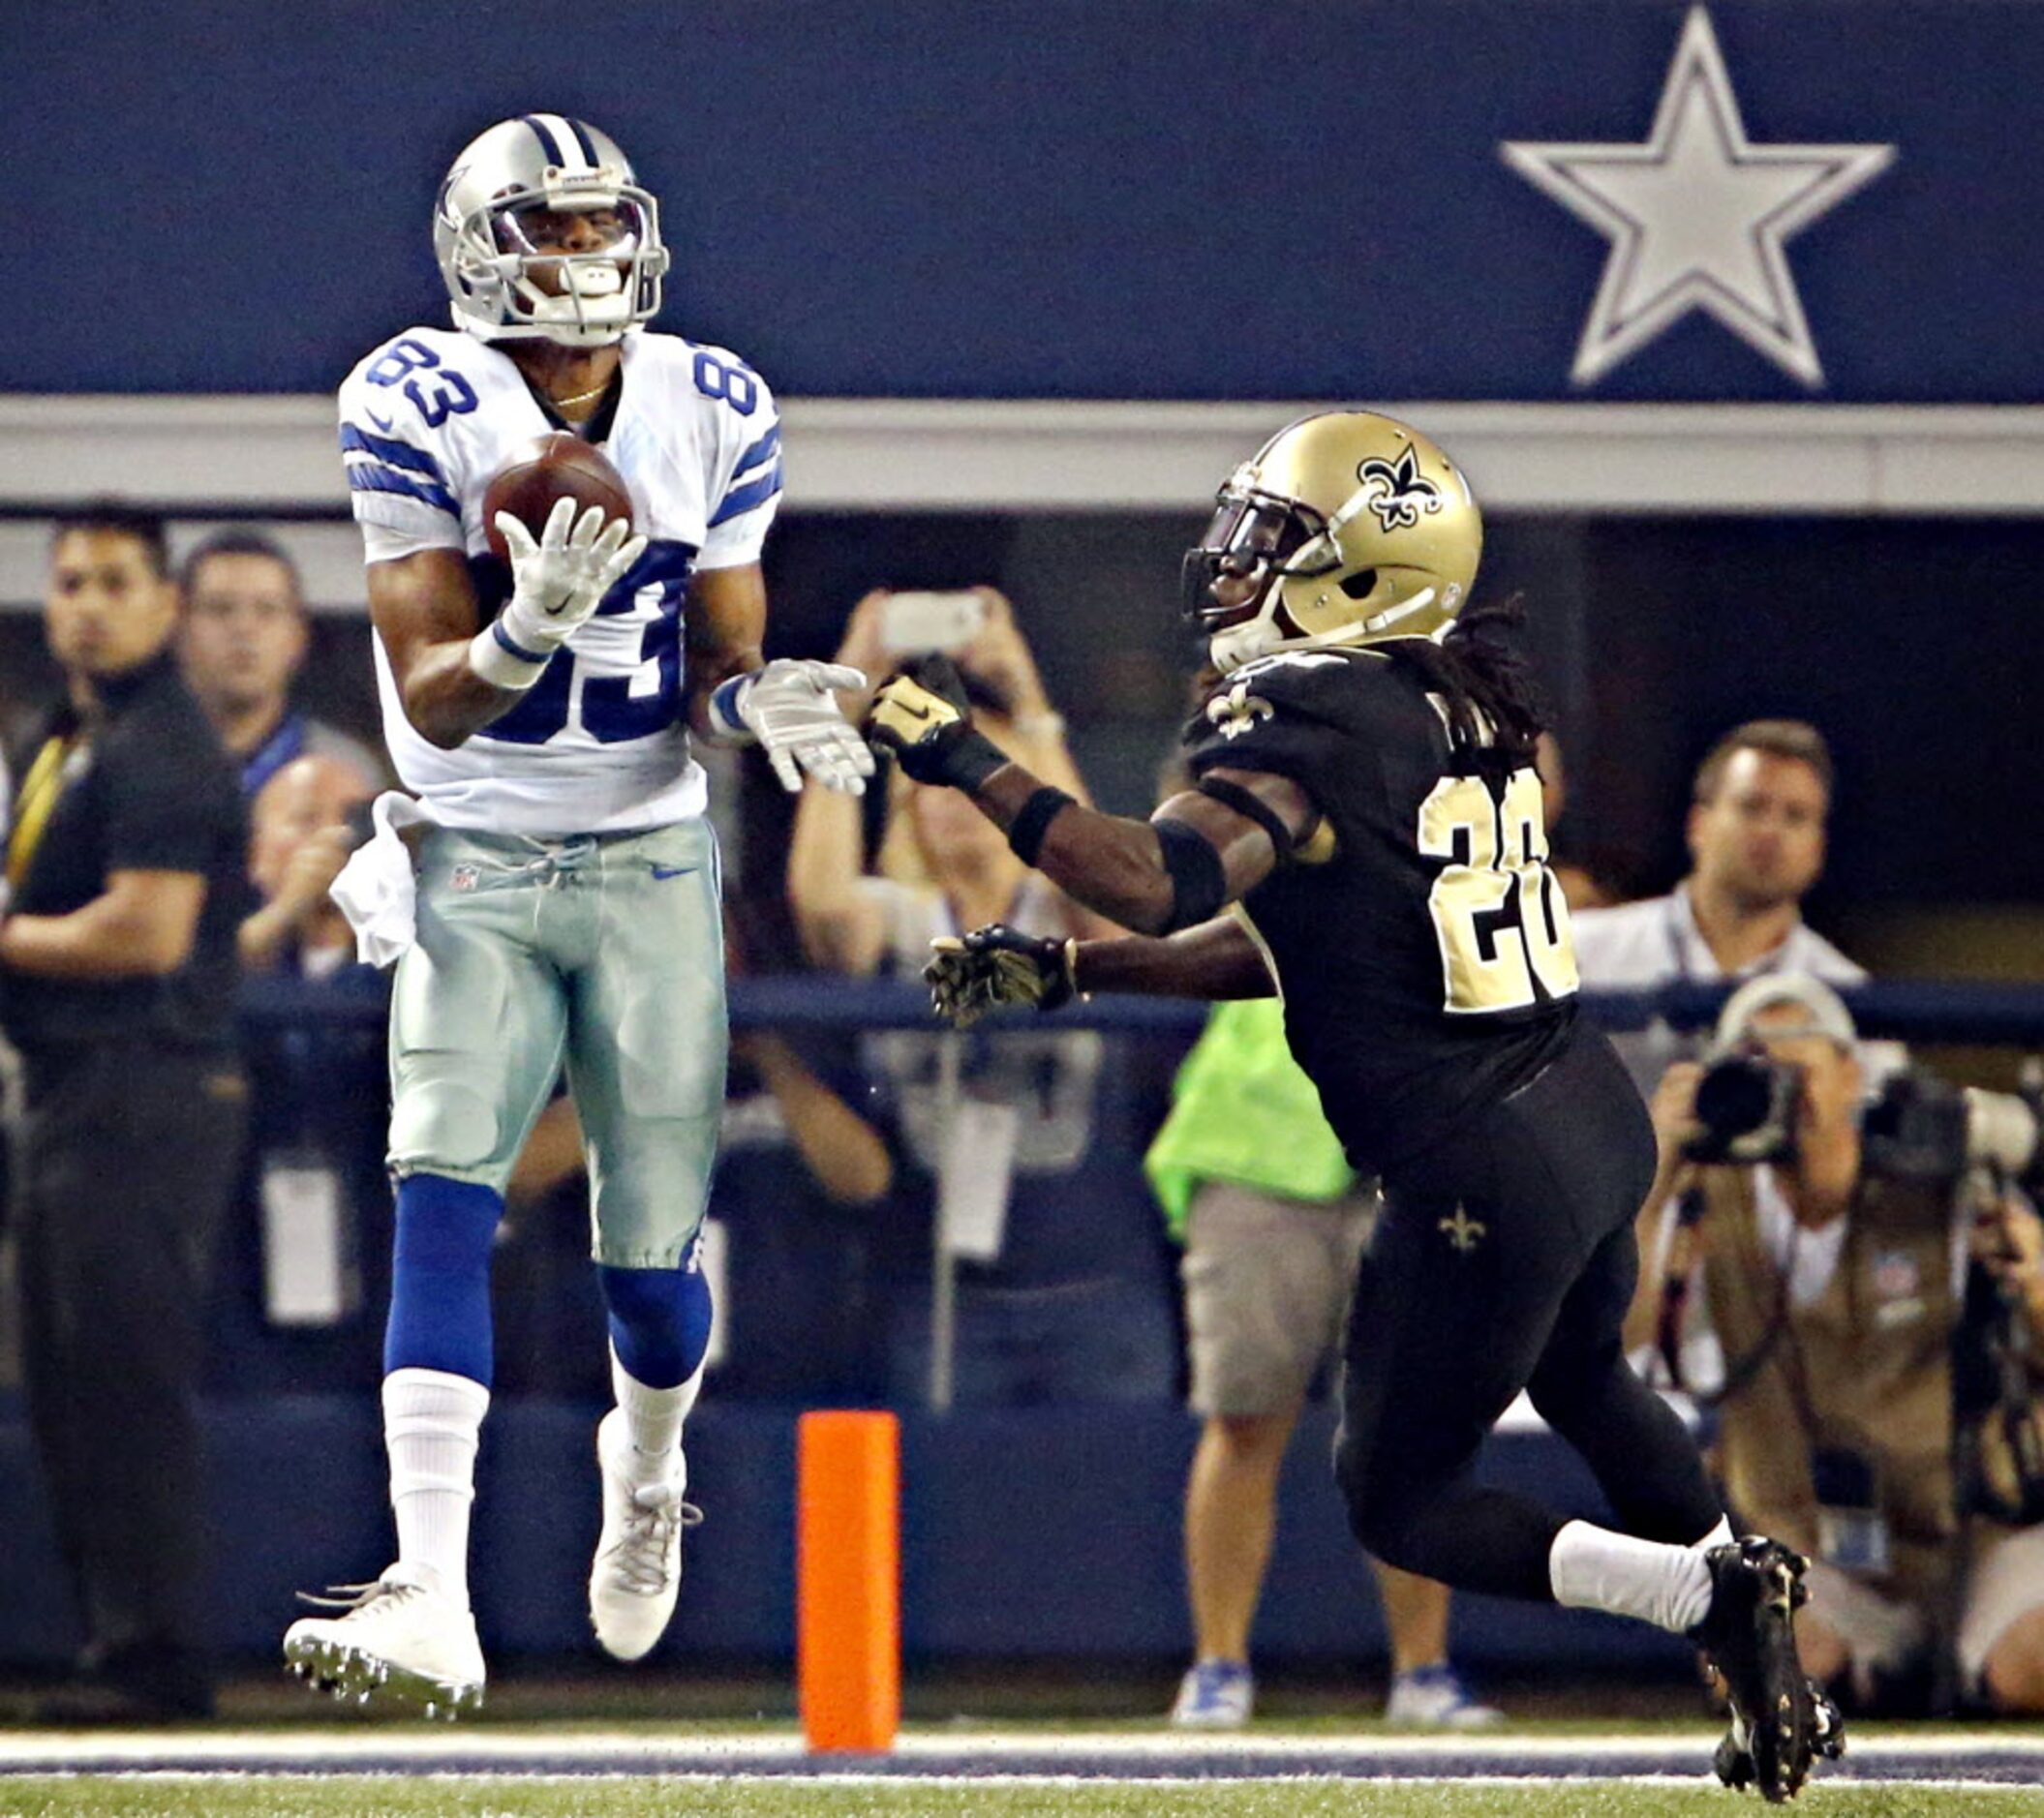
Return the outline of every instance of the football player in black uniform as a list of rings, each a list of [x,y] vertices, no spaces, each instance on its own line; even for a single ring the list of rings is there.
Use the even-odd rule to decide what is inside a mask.
[[[1732,1532],[1683,1425],[1624,1361],[1618,1333],[1637,1271],[1632,1221],[1655,1171],[1652,1126],[1607,1041],[1576,1017],[1576,969],[1562,893],[1550,871],[1533,747],[1541,726],[1517,661],[1496,638],[1500,614],[1469,610],[1481,521],[1463,473],[1423,435],[1374,413],[1316,414],[1281,432],[1225,483],[1208,534],[1185,559],[1186,604],[1206,631],[1218,682],[1187,734],[1194,784],[1143,823],[1087,809],[1010,761],[973,730],[962,693],[940,658],[895,679],[876,697],[868,731],[917,781],[960,787],[1008,833],[1014,849],[1080,901],[1143,934],[1076,944],[1031,939],[995,925],[941,946],[930,972],[938,1010],[961,1025],[1003,1004],[1053,1007],[1083,991],[1125,990],[1218,998],[1283,994],[1289,1039],[1358,1172],[1383,1179],[1386,1211],[1359,1273],[1348,1330],[1337,1473],[1360,1543],[1392,1565],[1464,1589],[1629,1614],[1693,1637],[1725,1676],[1734,1716],[1720,1771],[1779,1800],[1794,1795],[1816,1750],[1837,1751],[1836,1717],[1800,1673],[1791,1624],[1805,1562],[1777,1543]],[[1618,1520],[1615,1532],[1473,1481],[1480,1439],[1521,1389],[1594,1470]]]

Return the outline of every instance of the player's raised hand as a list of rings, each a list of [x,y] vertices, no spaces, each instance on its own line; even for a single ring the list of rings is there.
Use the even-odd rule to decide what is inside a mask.
[[[834,693],[864,690],[867,678],[858,668],[809,659],[778,659],[749,674],[719,685],[712,700],[712,723],[755,738],[786,791],[799,793],[804,772],[833,790],[859,796],[873,769],[873,756],[856,728],[842,714]]]
[[[889,681],[876,695],[866,718],[866,734],[875,746],[892,750],[905,773],[918,782],[955,786],[971,795],[993,772],[1009,762],[1005,754],[975,728],[964,685],[954,663],[940,655],[921,658]]]
[[[924,979],[931,987],[932,1012],[958,1029],[968,1028],[988,1013],[1004,1008],[1031,1008],[1047,1012],[1067,1003],[1077,994],[1075,977],[1076,941],[1052,937],[1034,937],[996,923],[977,928],[962,936],[932,940],[932,956],[924,969]]]
[[[519,627],[536,635],[534,647],[555,648],[596,610],[602,599],[643,555],[648,539],[631,534],[628,521],[618,517],[607,521],[601,507],[591,505],[577,515],[575,500],[565,497],[556,500],[536,542],[522,522],[508,512],[499,512],[495,524],[505,539],[513,575],[513,594],[504,611],[505,628],[516,638]]]

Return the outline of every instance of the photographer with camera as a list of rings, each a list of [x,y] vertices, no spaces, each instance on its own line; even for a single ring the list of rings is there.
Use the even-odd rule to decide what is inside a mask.
[[[2011,1095],[1958,1091],[1921,1074],[1900,1076],[1862,1116],[1862,1069],[1850,1013],[1829,987],[1810,976],[1781,972],[1751,981],[1725,1004],[1709,1059],[1671,1066],[1652,1101],[1661,1163],[1641,1217],[1642,1283],[1628,1339],[1653,1344],[1673,1381],[1719,1409],[1718,1463],[1738,1518],[1811,1555],[1811,1603],[1798,1623],[1803,1661],[1813,1676],[1872,1704],[1946,1703],[1955,1666],[1961,1694],[2004,1713],[2044,1712],[2044,1447],[2038,1443],[2037,1390],[2044,1385],[2044,1231],[2021,1188],[2037,1186],[2035,1106]],[[1714,1380],[1701,1380],[1697,1326],[1706,1319],[1723,1357]]]

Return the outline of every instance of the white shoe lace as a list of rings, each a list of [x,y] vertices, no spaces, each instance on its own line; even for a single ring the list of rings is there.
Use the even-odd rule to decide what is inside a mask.
[[[662,1486],[643,1486],[631,1492],[630,1506],[624,1518],[624,1533],[604,1556],[626,1591],[634,1594],[653,1596],[665,1591],[672,1576],[671,1557],[677,1548],[680,1530],[699,1525],[704,1518],[700,1509],[683,1500],[678,1491]]]
[[[300,1601],[316,1609],[343,1612],[342,1621],[368,1614],[380,1605],[387,1609],[395,1609],[415,1596],[425,1594],[425,1587],[413,1583],[380,1579],[364,1584],[329,1586],[324,1595],[301,1591],[296,1593]]]

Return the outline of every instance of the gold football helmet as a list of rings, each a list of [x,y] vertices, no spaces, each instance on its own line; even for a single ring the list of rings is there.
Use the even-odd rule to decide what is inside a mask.
[[[1396,638],[1439,637],[1467,602],[1481,550],[1481,516],[1462,471],[1429,439],[1388,417],[1358,409],[1310,415],[1280,432],[1224,483],[1205,537],[1184,559],[1182,581],[1185,609],[1208,632],[1211,660],[1224,673],[1277,651],[1370,645]]]

